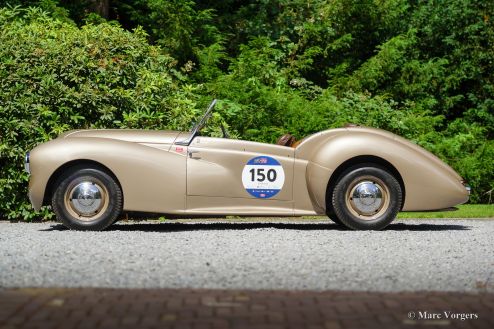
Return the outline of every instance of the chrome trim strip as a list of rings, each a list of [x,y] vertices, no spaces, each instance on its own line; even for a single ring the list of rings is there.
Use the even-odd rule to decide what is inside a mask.
[[[30,169],[30,152],[27,152],[25,156],[24,167],[25,171],[29,174],[31,174]]]

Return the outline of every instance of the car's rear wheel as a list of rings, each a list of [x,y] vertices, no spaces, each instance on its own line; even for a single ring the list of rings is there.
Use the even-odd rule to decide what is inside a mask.
[[[114,222],[122,211],[122,192],[119,186],[113,177],[104,171],[94,168],[74,168],[61,177],[53,194],[52,201],[52,207],[57,217],[63,224],[69,228],[79,230],[102,230],[106,228]]]
[[[379,230],[384,228],[392,222],[396,217],[401,207],[402,197],[402,192],[400,184],[394,176],[383,168],[376,165],[368,164],[351,167],[345,171],[338,179],[332,194],[332,208],[336,217],[341,223],[349,228],[357,230]]]

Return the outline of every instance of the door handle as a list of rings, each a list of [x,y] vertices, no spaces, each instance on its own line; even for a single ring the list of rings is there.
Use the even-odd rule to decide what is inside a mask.
[[[193,157],[193,154],[200,153],[200,151],[190,151],[189,149],[188,154],[189,158],[194,159],[200,159],[200,157]]]

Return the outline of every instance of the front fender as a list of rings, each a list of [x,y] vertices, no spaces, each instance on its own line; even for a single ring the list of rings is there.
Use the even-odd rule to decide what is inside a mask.
[[[317,207],[316,211],[326,210],[326,192],[328,183],[333,173],[342,165],[349,160],[362,156],[377,157],[391,164],[400,174],[404,185],[406,196],[403,209],[410,211],[443,209],[463,203],[468,200],[468,193],[461,182],[461,177],[451,168],[439,159],[424,149],[391,133],[380,130],[367,128],[351,128],[347,129],[341,129],[315,136],[308,145],[301,144],[297,157],[306,157],[309,162],[306,175],[309,193]]]
[[[30,152],[30,163],[31,173],[29,191],[31,201],[35,210],[39,210],[43,204],[48,182],[58,169],[68,163],[75,163],[79,160],[89,160],[99,163],[107,168],[113,173],[120,183],[124,197],[124,210],[136,211],[181,213],[185,208],[186,159],[185,154],[169,152],[169,145],[148,145],[111,139],[86,137],[88,138],[56,139],[38,146]]]

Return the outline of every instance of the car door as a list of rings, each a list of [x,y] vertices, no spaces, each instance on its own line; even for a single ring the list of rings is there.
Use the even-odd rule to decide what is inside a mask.
[[[223,206],[233,208],[238,204],[244,207],[272,206],[293,209],[293,176],[294,152],[292,148],[275,145],[221,138],[196,137],[188,147],[187,170],[187,208],[191,209],[210,205],[219,209]]]

